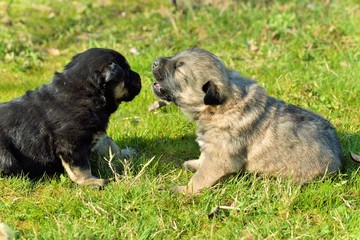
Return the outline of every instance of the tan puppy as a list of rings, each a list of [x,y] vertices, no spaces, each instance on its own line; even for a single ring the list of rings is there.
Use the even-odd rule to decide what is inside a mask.
[[[327,120],[317,114],[274,98],[268,95],[264,89],[258,86],[256,82],[241,76],[237,72],[227,69],[221,60],[211,53],[201,49],[190,49],[179,53],[172,57],[162,57],[155,60],[152,69],[153,74],[156,80],[152,87],[155,95],[162,99],[173,102],[187,115],[193,120],[197,122],[197,141],[200,147],[201,154],[199,159],[187,161],[183,164],[186,168],[196,172],[187,185],[176,187],[175,191],[192,194],[199,192],[203,188],[211,187],[221,179],[229,175],[243,171],[263,173],[270,175],[288,177],[299,182],[306,182],[330,172],[335,172],[341,168],[341,148],[335,130]]]

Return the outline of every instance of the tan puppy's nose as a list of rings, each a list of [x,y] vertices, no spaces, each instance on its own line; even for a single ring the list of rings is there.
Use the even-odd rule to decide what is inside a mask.
[[[159,59],[155,59],[153,63],[152,68],[153,69],[159,66]]]

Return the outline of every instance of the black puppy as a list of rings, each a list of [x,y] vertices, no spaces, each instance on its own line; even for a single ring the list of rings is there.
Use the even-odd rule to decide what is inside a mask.
[[[122,101],[131,101],[141,90],[140,76],[132,70],[124,57],[114,50],[97,48],[93,48],[74,56],[71,62],[66,65],[62,73],[56,72],[52,82],[44,85],[32,91],[27,91],[25,95],[8,102],[0,104],[0,175],[12,175],[22,173],[28,174],[30,178],[39,176],[45,173],[50,174],[61,172],[65,169],[72,181],[78,184],[101,186],[106,185],[106,180],[92,176],[88,158],[92,148],[101,137],[105,135],[110,115],[116,110]]]

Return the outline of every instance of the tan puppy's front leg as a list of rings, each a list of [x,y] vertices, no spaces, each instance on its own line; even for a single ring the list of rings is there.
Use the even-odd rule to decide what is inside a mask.
[[[187,186],[178,186],[171,189],[171,192],[177,192],[185,194],[193,195],[200,192],[202,189],[211,187],[216,184],[219,180],[223,179],[228,176],[239,171],[240,168],[241,167],[231,163],[232,162],[224,157],[222,160],[218,157],[215,158],[216,155],[212,155],[208,154],[208,156],[213,156],[206,159],[205,154],[202,154],[198,160],[193,160],[187,161],[191,167],[195,167],[199,166],[198,170],[193,176],[190,180]],[[199,165],[197,164],[202,163]]]
[[[208,162],[204,162],[199,169],[193,176],[190,180],[187,186],[178,186],[171,189],[172,192],[177,192],[190,195],[193,195],[200,192],[202,189],[211,187],[214,185],[221,179],[225,176],[229,174],[223,171],[219,167]]]
[[[203,162],[199,159],[192,159],[194,160],[189,160],[184,162],[183,165],[184,168],[191,171],[192,172],[196,172],[200,167],[202,163]]]
[[[91,174],[91,170],[90,167],[86,168],[81,168],[76,166],[72,166],[69,164],[60,156],[61,161],[64,168],[71,180],[76,183],[80,185],[84,185],[97,186],[101,188],[103,188],[109,182],[105,179],[100,179],[95,177]]]

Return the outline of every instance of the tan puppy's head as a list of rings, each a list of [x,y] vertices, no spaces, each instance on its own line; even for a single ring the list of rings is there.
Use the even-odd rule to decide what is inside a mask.
[[[230,91],[228,71],[220,59],[210,52],[200,49],[189,49],[179,53],[172,57],[160,57],[155,60],[152,67],[152,72],[156,80],[152,86],[154,94],[163,100],[172,101],[184,111],[190,113],[203,111],[208,105],[213,106],[220,105],[226,101]]]

